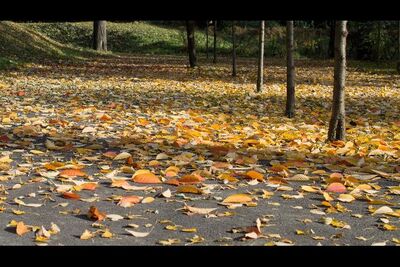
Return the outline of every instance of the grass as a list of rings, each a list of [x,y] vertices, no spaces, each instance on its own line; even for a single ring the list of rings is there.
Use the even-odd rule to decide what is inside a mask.
[[[96,56],[113,56],[117,53],[130,53],[142,55],[177,55],[186,56],[186,30],[184,24],[178,22],[171,25],[167,25],[155,22],[107,22],[108,47],[111,52],[101,53],[91,49],[93,26],[93,22],[37,23],[16,23],[4,21],[0,23],[0,70],[18,68],[29,62],[38,62],[49,61],[53,62],[62,61],[84,60]],[[296,48],[296,59],[317,58],[324,59],[328,46],[328,36],[326,32],[314,30],[297,28],[295,32]],[[258,52],[258,32],[257,28],[243,24],[236,27],[237,39],[237,56],[242,57],[256,57]],[[286,51],[285,46],[285,27],[269,25],[266,29],[266,40],[265,49],[266,57],[275,57],[284,60]],[[231,28],[228,24],[225,28],[219,30],[217,41],[217,52],[219,56],[230,56],[232,46],[231,41]],[[392,73],[396,68],[394,61],[377,63],[373,62],[363,61],[348,64],[357,68],[367,69],[374,73],[379,72]],[[205,56],[206,50],[206,38],[205,29],[198,28],[195,35],[197,55]],[[212,26],[209,30],[209,56],[212,57],[213,39]]]
[[[8,69],[18,67],[30,62],[40,62],[65,60],[69,61],[74,60],[82,60],[99,54],[98,52],[89,50],[90,49],[76,47],[70,44],[63,44],[50,38],[47,36],[36,31],[24,24],[23,24],[4,21],[0,23],[0,69]]]
[[[166,54],[173,55],[186,53],[186,30],[183,22],[180,27],[178,23],[173,26],[168,26],[153,22],[145,21],[147,22],[107,22],[108,48],[114,52],[130,53],[153,54]],[[81,47],[90,48],[92,40],[92,36],[93,26],[92,22],[76,22],[72,23],[30,23],[26,26],[62,43],[66,43]],[[328,42],[328,35],[322,31],[315,31],[307,29],[296,29],[297,54],[298,58],[311,56],[316,57],[323,57],[327,54]],[[247,57],[253,57],[257,56],[258,50],[258,32],[257,28],[244,26],[236,26],[237,38],[237,52],[238,56]],[[282,57],[286,54],[285,47],[285,27],[276,26],[266,28],[266,46],[265,51],[267,57]],[[232,49],[231,36],[231,27],[229,25],[218,32],[217,41],[217,46],[218,54],[225,55],[229,55]],[[195,36],[197,53],[204,55],[206,52],[206,36],[205,29],[198,28]],[[209,31],[209,51],[212,57],[213,39],[212,26]]]

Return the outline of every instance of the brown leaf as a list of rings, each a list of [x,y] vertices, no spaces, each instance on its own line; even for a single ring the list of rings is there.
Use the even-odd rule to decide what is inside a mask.
[[[199,194],[203,194],[203,191],[200,189],[192,185],[182,185],[178,187],[177,190],[178,193],[186,193]]]
[[[87,215],[89,219],[95,220],[97,221],[101,221],[105,219],[106,218],[106,214],[99,211],[95,206],[91,206]]]

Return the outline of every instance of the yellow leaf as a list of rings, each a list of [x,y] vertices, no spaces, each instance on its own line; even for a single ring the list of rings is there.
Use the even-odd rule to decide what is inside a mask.
[[[381,225],[381,228],[388,231],[394,231],[398,229],[395,225],[386,224],[382,224],[384,225]]]
[[[316,193],[320,191],[315,187],[306,185],[305,186],[301,186],[301,189],[304,191],[312,193]]]
[[[335,199],[333,198],[328,194],[330,193],[324,192],[323,191],[323,195],[326,201],[332,201]]]
[[[183,232],[197,232],[197,229],[195,228],[184,228],[180,230]]]
[[[113,237],[113,234],[107,229],[106,229],[101,236],[101,237],[105,238],[109,238]]]
[[[348,194],[340,194],[338,198],[336,198],[340,201],[345,202],[351,202],[355,200],[355,199],[352,195]]]
[[[165,228],[165,229],[173,231],[175,231],[179,228],[175,225],[167,225]]]
[[[154,201],[155,199],[152,197],[148,197],[144,198],[141,202],[142,203],[146,203],[144,204],[149,203],[150,203]]]
[[[223,203],[241,203],[250,202],[252,201],[252,197],[250,195],[246,194],[234,194],[229,196],[223,200]]]
[[[203,191],[200,189],[192,185],[182,185],[178,187],[177,190],[178,193],[186,193],[199,194],[203,194]]]
[[[304,235],[305,234],[304,231],[300,230],[296,230],[296,234],[299,235]]]
[[[86,240],[90,239],[94,237],[94,234],[88,230],[86,230],[81,234],[80,239],[82,240]]]
[[[25,211],[12,209],[12,212],[17,215],[21,215],[25,214]]]

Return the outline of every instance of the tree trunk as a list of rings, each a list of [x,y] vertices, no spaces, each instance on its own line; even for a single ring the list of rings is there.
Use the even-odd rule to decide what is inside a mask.
[[[209,22],[207,19],[206,24],[206,57],[208,60],[209,56],[209,41],[208,37],[209,27]]]
[[[94,21],[93,26],[93,49],[100,51],[107,51],[107,40],[106,25],[106,21],[102,20],[104,21]]]
[[[328,138],[329,141],[338,140],[345,140],[345,87],[346,65],[346,48],[347,26],[347,21],[336,21],[335,38],[335,54],[334,77],[334,88],[333,92],[332,113],[330,123],[329,125]]]
[[[186,21],[187,36],[188,46],[189,63],[191,68],[194,68],[197,64],[196,54],[195,47],[194,27],[194,21]]]
[[[379,63],[380,62],[381,56],[381,32],[382,22],[380,21],[378,21],[378,28],[377,45],[377,52],[376,59]]]
[[[232,21],[232,76],[235,77],[236,77],[236,44],[235,27],[235,23],[236,22]]]
[[[400,19],[398,22],[398,60],[400,63]]]
[[[285,114],[288,118],[292,118],[294,116],[295,108],[295,68],[293,55],[294,49],[294,25],[293,21],[287,21],[286,45],[287,51],[287,92],[286,109]]]
[[[397,67],[397,71],[400,75],[400,19],[398,22],[398,58]]]
[[[263,19],[260,23],[259,42],[259,51],[258,66],[257,85],[256,90],[257,92],[261,92],[263,88],[263,80],[264,60],[264,34],[265,22]]]
[[[218,21],[214,20],[214,42],[213,46],[214,44],[214,49],[213,54],[214,52],[213,59],[213,63],[216,63],[217,59],[216,51],[217,41],[217,22]]]
[[[328,57],[330,58],[334,58],[334,49],[335,31],[335,21],[329,21],[330,29],[329,45],[328,50]]]

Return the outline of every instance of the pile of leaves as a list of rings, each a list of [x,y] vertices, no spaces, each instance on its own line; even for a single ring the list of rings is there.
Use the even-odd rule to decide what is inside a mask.
[[[39,245],[68,243],[71,238],[83,242],[108,242],[132,244],[262,244],[266,245],[339,244],[398,244],[400,177],[400,151],[399,76],[366,73],[351,67],[346,89],[347,107],[347,141],[326,142],[327,124],[329,119],[333,69],[322,62],[298,62],[296,117],[290,120],[283,116],[285,96],[285,68],[279,62],[267,61],[265,92],[254,94],[255,66],[251,60],[239,61],[239,77],[234,79],[229,76],[229,62],[213,65],[206,64],[194,70],[186,68],[186,59],[178,57],[149,57],[121,56],[120,58],[94,59],[89,62],[47,65],[33,65],[27,69],[6,73],[0,79],[0,183],[0,215],[5,228],[0,236],[18,242],[34,242]]]

